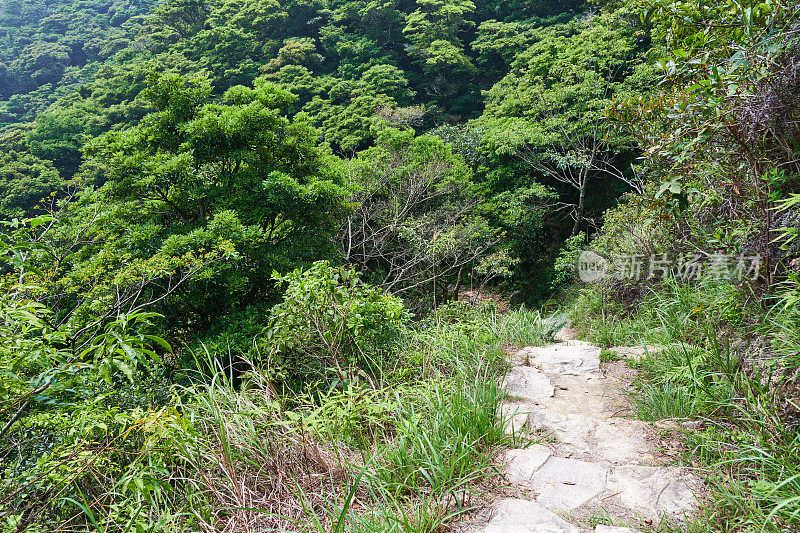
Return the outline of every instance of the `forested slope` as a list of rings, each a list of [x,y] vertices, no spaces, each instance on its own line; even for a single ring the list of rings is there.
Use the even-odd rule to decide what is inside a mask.
[[[166,0],[156,3],[40,2],[7,0],[0,15],[0,277],[2,518],[9,531],[285,528],[432,531],[455,519],[441,498],[487,474],[492,447],[506,443],[495,418],[503,395],[494,384],[503,366],[503,346],[545,342],[562,321],[521,309],[504,316],[463,302],[482,289],[504,294],[515,305],[570,304],[583,332],[606,346],[667,330],[660,343],[692,345],[696,358],[642,366],[651,403],[696,406],[692,411],[659,411],[650,418],[720,417],[722,430],[686,444],[711,464],[732,460],[727,452],[763,428],[737,427],[736,413],[773,421],[759,438],[780,434],[769,468],[730,473],[749,505],[731,504],[701,524],[726,530],[787,527],[797,522],[796,470],[783,468],[797,448],[793,385],[798,337],[798,6],[779,2],[624,2],[452,0]],[[640,275],[610,275],[600,283],[580,285],[575,266],[583,249],[616,266],[625,256]],[[725,276],[718,258],[752,261],[746,276]],[[677,275],[690,258],[695,273],[715,269],[712,277]],[[347,512],[354,497],[379,513]],[[779,382],[749,397],[755,384]],[[783,407],[764,413],[765,397]],[[298,482],[291,490],[277,482],[285,476]],[[325,475],[324,492],[312,488]]]
[[[59,97],[68,95],[93,78],[94,74],[102,64],[121,50],[133,45],[145,19],[156,2],[51,2],[23,0],[5,2],[0,11],[0,79],[0,124],[29,121]]]

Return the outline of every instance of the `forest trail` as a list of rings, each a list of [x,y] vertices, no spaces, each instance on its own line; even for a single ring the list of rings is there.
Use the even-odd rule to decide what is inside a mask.
[[[506,450],[501,457],[508,486],[505,491],[506,498],[495,501],[488,510],[461,526],[460,531],[472,533],[526,533],[631,532],[650,529],[662,521],[681,522],[696,506],[702,485],[697,477],[683,468],[668,466],[660,450],[657,431],[651,424],[633,419],[628,410],[624,391],[629,388],[633,373],[624,360],[642,354],[647,348],[619,347],[611,350],[621,359],[600,367],[601,349],[582,341],[572,340],[568,332],[561,334],[560,342],[544,347],[526,347],[510,355],[512,368],[502,380],[510,396],[504,407],[508,419],[506,432],[530,435],[534,445]]]

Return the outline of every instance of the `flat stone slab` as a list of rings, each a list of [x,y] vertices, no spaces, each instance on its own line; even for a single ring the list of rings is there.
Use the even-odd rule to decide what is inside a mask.
[[[617,384],[611,385],[607,379],[603,378],[601,374],[587,376],[549,376],[556,388],[554,397],[541,403],[543,409],[560,413],[573,413],[591,416],[595,418],[609,418],[615,416],[620,410],[619,402],[615,397],[615,393],[619,388]]]
[[[651,448],[646,438],[648,427],[646,423],[622,418],[596,418],[573,413],[563,414],[553,410],[545,409],[532,412],[528,415],[527,426],[532,432],[555,439],[551,446],[558,454],[578,459],[601,461],[612,464],[640,464],[654,461],[655,457],[651,452]]]
[[[599,495],[604,491],[610,467],[601,464],[571,459],[551,457],[532,475],[530,480],[526,485],[537,493],[536,501],[549,509],[560,511],[570,511],[580,507]]]
[[[596,374],[600,372],[600,348],[589,345],[570,345],[563,344],[544,347],[529,347],[519,351],[516,356],[529,361],[535,366],[539,368],[546,374],[569,375],[579,375],[577,376]]]
[[[593,446],[590,453],[597,460],[601,460],[616,464],[630,463],[634,464],[651,463],[656,461],[656,456],[653,452],[652,447],[646,437],[650,429],[648,423],[622,418],[608,419],[603,423],[598,425],[593,435]]]
[[[579,533],[580,529],[566,521],[537,502],[520,499],[503,499],[495,505],[496,513],[486,526],[479,530],[482,533]]]
[[[637,531],[631,528],[626,527],[614,526],[602,525],[598,525],[594,528],[595,533],[638,533]]]
[[[505,459],[507,464],[506,469],[506,476],[509,482],[521,485],[529,485],[533,476],[547,461],[552,455],[550,451],[547,447],[540,445],[535,445],[525,449],[513,449],[506,452]]]
[[[615,466],[609,474],[605,499],[611,500],[646,517],[657,519],[662,516],[679,516],[692,511],[698,503],[696,495],[701,486],[696,477],[680,468],[674,467],[654,467],[631,465]]]
[[[590,459],[592,445],[590,441],[592,435],[596,430],[601,421],[577,414],[563,414],[547,410],[529,413],[527,422],[529,430],[541,437],[547,439],[553,448],[558,450],[561,454],[572,453],[578,458]]]
[[[508,394],[528,401],[537,402],[554,396],[554,386],[547,377],[542,372],[530,367],[521,366],[517,366],[507,373],[502,381],[502,385],[507,390]]]

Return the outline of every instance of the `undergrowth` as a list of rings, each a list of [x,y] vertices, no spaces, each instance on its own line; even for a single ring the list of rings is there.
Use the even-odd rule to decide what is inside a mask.
[[[583,290],[571,307],[572,320],[584,336],[602,346],[647,345],[645,354],[628,362],[640,371],[630,400],[638,418],[663,422],[684,443],[684,461],[703,470],[711,492],[704,496],[702,508],[689,531],[793,531],[800,527],[800,431],[796,414],[798,353],[797,312],[782,305],[765,310],[750,303],[744,288],[722,283],[707,283],[697,286],[666,282],[650,290],[634,309],[627,310],[597,286]]]
[[[504,433],[500,405],[505,395],[497,380],[505,368],[504,343],[541,344],[553,335],[559,320],[522,309],[501,315],[488,307],[480,308],[458,303],[444,306],[421,321],[406,328],[392,356],[382,358],[376,373],[351,372],[349,378],[287,392],[273,383],[276,374],[261,361],[251,361],[245,375],[238,375],[222,355],[201,349],[195,355],[198,369],[177,380],[168,402],[134,411],[118,410],[119,426],[106,428],[109,439],[78,439],[67,449],[42,455],[39,466],[24,479],[7,480],[0,495],[5,510],[0,531],[86,531],[109,532],[171,531],[352,531],[436,532],[461,514],[480,490],[494,482],[493,454],[498,445],[515,445]],[[80,466],[58,464],[71,454],[86,467],[80,476],[71,475]],[[29,506],[18,506],[27,496]]]

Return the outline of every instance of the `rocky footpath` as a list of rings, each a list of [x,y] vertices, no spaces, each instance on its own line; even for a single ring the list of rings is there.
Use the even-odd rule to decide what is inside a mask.
[[[696,476],[682,468],[662,464],[655,432],[649,423],[634,420],[629,416],[623,391],[629,382],[624,374],[600,371],[600,348],[581,341],[565,340],[549,346],[523,348],[511,356],[512,368],[502,381],[510,396],[504,407],[507,422],[506,431],[518,435],[520,442],[532,441],[530,446],[504,451],[502,462],[511,493],[517,497],[496,500],[485,512],[458,527],[460,531],[474,533],[517,533],[628,532],[647,529],[664,521],[680,524],[694,509],[702,486]],[[642,352],[642,348],[618,348],[619,355],[633,357]],[[618,371],[626,366],[616,362]]]

